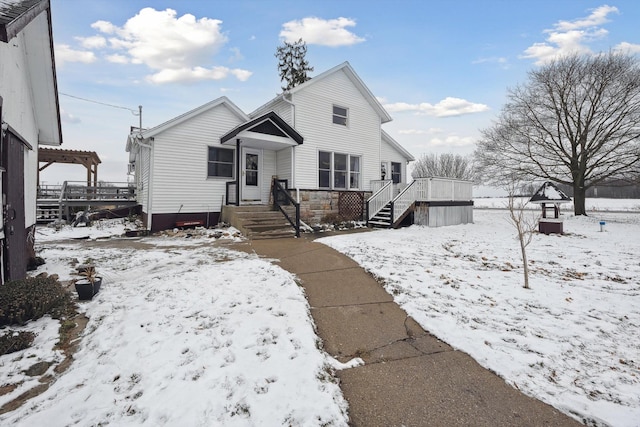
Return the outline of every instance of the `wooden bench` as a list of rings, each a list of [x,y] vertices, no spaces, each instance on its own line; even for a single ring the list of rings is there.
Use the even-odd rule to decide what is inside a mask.
[[[187,220],[185,221],[176,221],[175,225],[179,228],[188,227],[203,226],[205,221],[201,220]]]

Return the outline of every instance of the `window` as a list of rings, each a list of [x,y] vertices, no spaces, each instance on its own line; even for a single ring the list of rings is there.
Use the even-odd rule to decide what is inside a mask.
[[[234,169],[234,150],[230,149],[215,147],[209,147],[208,156],[208,177],[217,177],[232,178]]]
[[[336,189],[360,189],[361,164],[361,157],[345,154],[320,151],[318,159],[318,182],[319,188]]]
[[[356,189],[360,188],[360,157],[356,156],[350,156],[350,175],[349,188]]]
[[[333,106],[333,123],[336,124],[340,125],[347,126],[348,110],[345,108],[337,106]]]
[[[401,182],[401,163],[392,162],[391,165],[391,176],[393,183],[397,184]]]
[[[347,189],[347,154],[339,154],[335,153],[334,156],[334,188],[339,189]]]
[[[319,188],[330,188],[331,176],[331,152],[324,152],[320,151],[319,154],[319,163],[318,167],[319,171]]]

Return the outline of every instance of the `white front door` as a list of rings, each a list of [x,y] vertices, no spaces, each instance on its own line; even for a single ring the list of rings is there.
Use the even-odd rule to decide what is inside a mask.
[[[249,202],[261,201],[261,175],[260,171],[261,167],[261,150],[246,148],[244,148],[242,158],[242,178],[241,197],[242,201]]]

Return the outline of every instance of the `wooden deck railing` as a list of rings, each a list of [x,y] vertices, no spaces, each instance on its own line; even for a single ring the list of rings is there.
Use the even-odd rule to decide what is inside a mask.
[[[400,221],[417,202],[423,201],[427,202],[434,201],[467,201],[472,200],[473,182],[447,178],[431,177],[433,178],[420,178],[416,179],[403,188],[398,195],[394,197],[394,187],[390,181],[371,180],[371,188],[374,193],[367,201],[368,220],[372,219],[381,209],[390,204],[391,208],[392,225]]]
[[[370,220],[383,208],[393,199],[393,184],[391,180],[385,181],[372,181],[372,187],[374,188],[378,186],[378,182],[382,184],[367,201],[367,220]]]

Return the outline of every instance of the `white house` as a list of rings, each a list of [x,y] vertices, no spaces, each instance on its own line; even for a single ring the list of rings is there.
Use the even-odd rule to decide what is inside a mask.
[[[0,147],[0,165],[2,204],[0,238],[2,242],[0,253],[2,260],[2,280],[20,279],[26,275],[27,262],[34,254],[33,246],[36,217],[36,204],[38,157],[38,146],[43,145],[61,145],[62,138],[53,47],[50,6],[49,0],[0,0],[0,112],[1,124]]]
[[[172,227],[179,221],[200,221],[207,224],[217,224],[223,205],[268,204],[273,198],[271,191],[274,179],[285,185],[295,200],[300,202],[302,215],[306,221],[319,220],[327,213],[340,213],[343,196],[356,196],[362,213],[366,198],[381,188],[383,183],[394,183],[398,190],[407,184],[407,163],[415,158],[381,128],[392,119],[358,76],[349,63],[345,62],[278,96],[247,115],[227,98],[222,97],[150,129],[133,129],[128,137],[126,146],[135,175],[138,198],[148,230],[155,231]]]

